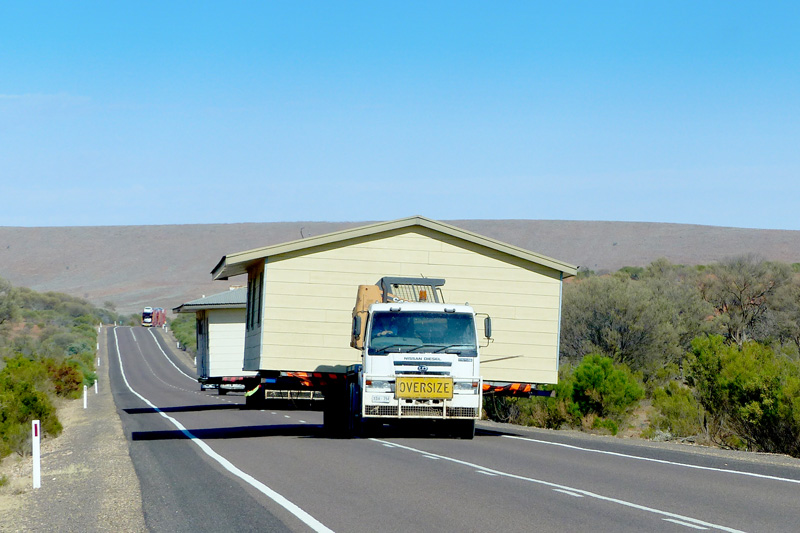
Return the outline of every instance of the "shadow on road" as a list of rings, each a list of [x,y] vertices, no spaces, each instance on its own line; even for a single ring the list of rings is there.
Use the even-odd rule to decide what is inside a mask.
[[[159,412],[169,413],[192,412],[227,410],[242,410],[246,406],[234,404],[230,405],[216,404],[211,404],[209,405],[199,405],[168,407],[158,407],[158,411],[154,408],[133,408],[123,409],[124,412],[128,414],[151,414]]]
[[[317,437],[322,435],[322,427],[308,424],[288,424],[286,425],[270,425],[196,429],[187,430],[193,437],[180,430],[156,431],[143,431],[133,432],[131,436],[133,441],[172,440],[184,440],[192,438],[203,439],[234,439],[260,437],[291,436],[306,437]]]

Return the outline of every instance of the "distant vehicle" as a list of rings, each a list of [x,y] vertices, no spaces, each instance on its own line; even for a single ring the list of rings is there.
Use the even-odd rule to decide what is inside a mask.
[[[157,308],[148,307],[143,308],[141,325],[145,327],[161,327],[165,325],[166,321],[166,317],[164,309],[159,307]]]
[[[153,324],[153,307],[146,307],[143,309],[142,316],[141,325],[145,327],[151,327]]]
[[[152,322],[152,327],[163,327],[166,323],[166,317],[165,310],[162,308],[158,307],[153,309]]]

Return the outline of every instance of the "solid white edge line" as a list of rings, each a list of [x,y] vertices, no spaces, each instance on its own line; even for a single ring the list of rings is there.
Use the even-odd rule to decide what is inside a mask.
[[[685,516],[670,512],[657,509],[615,498],[602,495],[585,490],[537,479],[488,468],[474,463],[450,457],[421,450],[396,443],[391,443],[394,447],[420,454],[435,456],[445,460],[479,470],[494,473],[498,475],[545,486],[569,491],[592,498],[659,515],[681,520],[685,522],[717,529],[731,533],[744,533],[743,531]],[[389,443],[380,439],[372,438],[368,440],[385,444]]]
[[[554,491],[568,495],[573,497],[580,498],[585,497],[582,495],[574,492],[561,489],[553,489]],[[670,519],[663,519],[666,520],[672,520]]]
[[[644,457],[608,451],[599,450],[572,445],[541,440],[513,435],[503,435],[501,437],[567,448],[576,450],[609,455],[638,460],[702,470],[713,471],[718,472],[752,477],[777,481],[800,484],[800,480],[733,470],[702,466]]]
[[[133,389],[127,380],[123,369],[117,334],[117,327],[114,327],[115,342],[121,375],[128,390],[157,412],[163,417],[168,420],[204,452],[231,473],[249,484],[292,514],[316,532],[334,532],[295,504],[261,482],[241,470],[215,451],[203,441],[191,433],[178,421],[165,413],[144,397]]]
[[[197,383],[197,379],[190,376],[181,370],[169,357],[163,349],[153,333],[152,329],[148,329],[148,331],[151,335],[155,341],[156,345],[167,360],[174,367],[182,374],[193,381]]]

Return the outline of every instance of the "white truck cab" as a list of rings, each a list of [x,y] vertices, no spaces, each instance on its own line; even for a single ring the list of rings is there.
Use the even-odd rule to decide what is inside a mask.
[[[373,419],[448,419],[456,434],[464,439],[474,437],[475,422],[482,414],[482,381],[480,371],[480,355],[475,312],[469,305],[444,304],[439,288],[445,280],[422,278],[385,278],[376,286],[361,286],[354,313],[352,346],[362,349],[362,364],[358,374],[359,404],[356,408],[362,421]],[[397,289],[404,285],[417,284],[417,289],[412,292],[416,301],[406,301],[396,296]],[[490,319],[485,322],[487,337],[491,335]],[[430,294],[435,294],[434,302],[427,301]],[[381,285],[383,290],[375,291]]]

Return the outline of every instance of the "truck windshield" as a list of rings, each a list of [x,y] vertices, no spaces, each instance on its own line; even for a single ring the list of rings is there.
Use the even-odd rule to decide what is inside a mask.
[[[460,313],[430,312],[413,311],[415,312],[373,312],[368,354],[378,355],[395,352],[457,353],[463,356],[477,356],[477,344],[475,324],[472,314]]]

